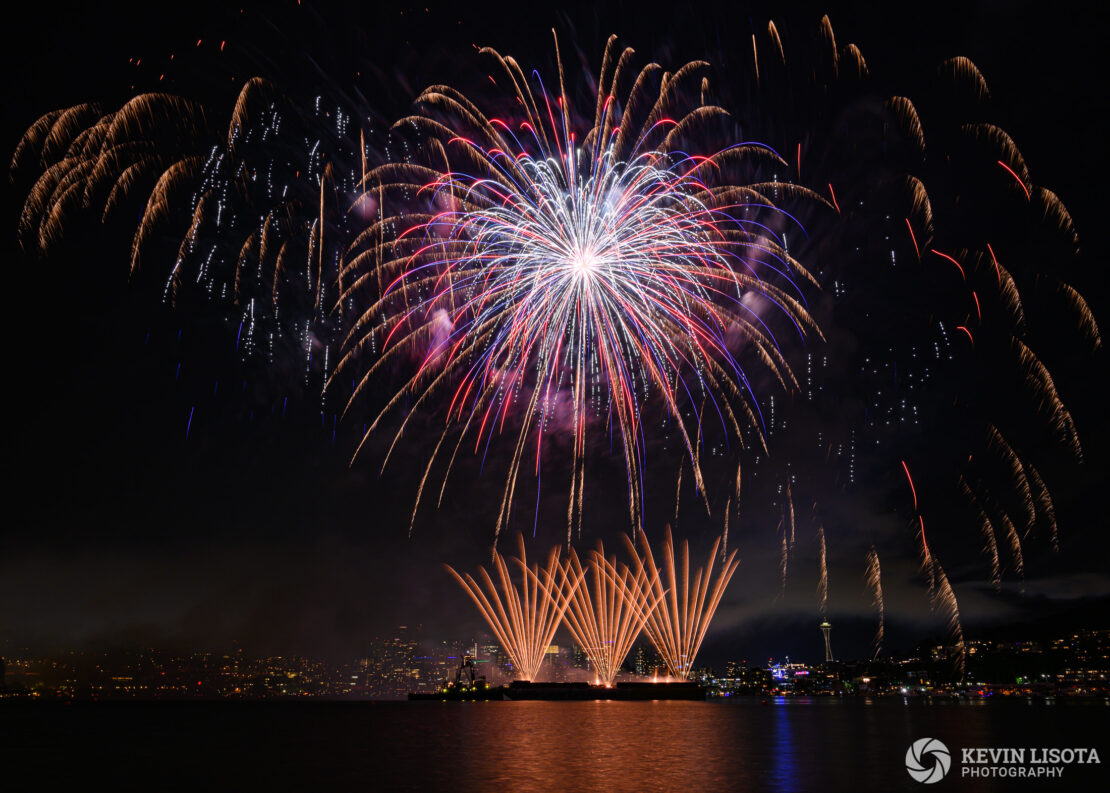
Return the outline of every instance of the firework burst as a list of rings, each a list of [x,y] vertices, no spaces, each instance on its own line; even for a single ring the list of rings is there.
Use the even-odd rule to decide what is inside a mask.
[[[299,359],[294,378],[308,385],[313,372],[319,379],[334,367],[334,347],[342,316],[330,310],[336,298],[341,239],[349,239],[352,219],[337,208],[359,181],[359,174],[323,162],[323,151],[347,152],[363,143],[349,140],[351,114],[317,100],[310,111],[302,112],[265,79],[254,77],[243,85],[224,128],[217,129],[208,111],[192,101],[162,93],[139,94],[114,111],[87,103],[43,115],[23,136],[10,163],[13,178],[40,168],[27,194],[19,224],[19,240],[23,249],[49,255],[87,216],[109,225],[119,216],[139,215],[130,244],[130,275],[133,282],[149,275],[167,305],[222,306],[232,327],[237,323],[236,348],[244,362],[253,359],[271,365]]]
[[[587,447],[595,425],[618,435],[628,484],[628,511],[635,526],[641,513],[644,443],[643,414],[654,398],[677,429],[700,493],[705,491],[698,447],[703,408],[688,420],[686,406],[706,403],[726,433],[742,443],[742,427],[762,428],[752,388],[735,351],[742,342],[785,388],[797,383],[762,312],[771,304],[803,334],[819,333],[803,303],[797,280],[811,277],[789,253],[775,227],[795,223],[768,198],[770,185],[750,181],[767,163],[785,165],[768,147],[745,142],[702,154],[691,153],[696,135],[726,116],[724,109],[703,100],[690,104],[688,86],[707,66],[694,62],[668,76],[654,63],[644,68],[624,95],[618,89],[632,51],[616,54],[611,39],[604,58],[594,122],[581,124],[571,109],[560,64],[557,95],[549,95],[538,77],[529,81],[515,60],[489,52],[522,112],[512,119],[487,118],[479,106],[451,87],[433,85],[416,100],[421,112],[398,122],[394,132],[414,137],[407,158],[368,172],[363,189],[379,205],[379,220],[357,238],[340,273],[341,305],[370,289],[378,296],[354,319],[335,375],[347,376],[372,348],[383,352],[355,378],[352,403],[387,362],[417,359],[420,364],[369,427],[366,437],[396,408],[410,403],[390,453],[416,409],[446,403],[445,430],[423,474],[426,480],[441,450],[452,449],[444,470],[444,486],[460,447],[469,437],[475,453],[483,453],[508,426],[513,450],[494,534],[506,523],[522,469],[541,479],[543,435],[556,431],[574,439],[566,531],[581,525]],[[777,194],[809,194],[804,188],[775,182]]]

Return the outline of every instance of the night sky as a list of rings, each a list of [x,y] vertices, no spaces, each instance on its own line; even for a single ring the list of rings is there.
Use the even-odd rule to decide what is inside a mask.
[[[471,460],[455,473],[442,508],[424,505],[409,538],[408,518],[429,439],[418,424],[396,464],[378,475],[385,435],[348,466],[363,419],[320,418],[318,387],[304,386],[294,361],[244,367],[234,350],[238,321],[216,307],[168,308],[158,289],[171,262],[149,257],[141,277],[128,281],[131,217],[76,224],[49,257],[19,250],[15,231],[26,190],[37,174],[18,174],[5,191],[9,514],[0,532],[0,652],[145,645],[350,658],[398,624],[422,624],[428,637],[466,637],[480,629],[479,616],[439,565],[471,568],[487,557],[503,479]],[[33,8],[3,54],[8,83],[3,142],[13,152],[24,130],[46,111],[91,99],[113,106],[142,91],[168,91],[202,102],[216,126],[224,125],[243,81],[263,74],[300,102],[322,94],[361,109],[378,129],[406,113],[414,96],[428,83],[482,84],[475,46],[489,45],[551,75],[553,26],[578,79],[596,73],[606,37],[615,32],[641,56],[672,67],[700,57],[721,68],[721,102],[759,136],[806,113],[784,103],[762,109],[729,82],[750,60],[751,34],[764,31],[772,11],[790,56],[811,49],[822,13],[829,13],[840,44],[857,43],[873,75],[868,88],[850,102],[833,99],[806,146],[828,153],[813,166],[836,175],[838,192],[866,194],[878,182],[852,147],[870,108],[898,93],[945,111],[944,95],[932,94],[938,63],[957,54],[972,58],[991,87],[988,119],[1008,132],[1021,149],[1035,183],[1049,187],[1066,203],[1080,235],[1079,256],[1038,263],[1047,271],[1064,268],[1105,328],[1110,306],[1106,269],[1107,163],[1105,15],[1068,3],[961,2],[864,9],[800,3],[781,13],[765,4],[565,5],[560,11],[525,5],[450,4],[444,9],[280,2],[274,8],[205,10],[203,6]],[[990,587],[976,523],[955,506],[954,456],[969,429],[943,407],[945,378],[968,378],[968,371],[942,370],[921,405],[928,426],[897,449],[868,456],[853,487],[807,463],[811,434],[851,414],[858,338],[893,338],[908,345],[916,331],[889,319],[929,315],[922,295],[887,292],[886,281],[855,277],[860,301],[885,306],[863,320],[816,298],[829,318],[829,348],[795,346],[796,371],[807,351],[831,356],[823,384],[843,395],[811,426],[799,417],[772,454],[796,462],[800,540],[785,590],[780,591],[772,468],[745,487],[740,518],[729,531],[743,559],[708,638],[703,661],[788,655],[816,661],[820,654],[812,516],[821,511],[829,542],[829,612],[838,656],[865,656],[875,621],[863,583],[863,554],[874,543],[882,554],[890,650],[941,634],[917,569],[912,510],[897,460],[910,458],[969,632],[1075,611],[1103,621],[1110,588],[1102,488],[1110,468],[1105,351],[1082,351],[1057,316],[1041,315],[1040,348],[1085,445],[1083,465],[1030,441],[1055,498],[1062,548],[1056,555],[1034,537],[1027,545],[1024,582],[1010,572],[997,593]],[[620,467],[611,462],[592,473],[582,548],[602,538],[612,549],[628,524]],[[529,554],[539,555],[565,536],[565,482],[546,486],[538,523],[521,513],[510,528],[529,533]],[[851,272],[842,261],[859,233],[817,218],[800,257],[827,273]],[[647,533],[656,538],[672,517],[675,459],[659,452],[648,476]],[[720,523],[685,505],[675,528],[702,556]],[[936,186],[938,207],[948,195],[966,217],[978,211],[956,201],[957,185]],[[935,155],[961,156],[940,137]]]

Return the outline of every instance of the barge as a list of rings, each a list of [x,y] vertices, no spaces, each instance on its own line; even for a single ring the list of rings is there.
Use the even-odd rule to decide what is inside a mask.
[[[619,682],[612,686],[593,685],[588,683],[556,683],[515,681],[506,686],[493,687],[485,686],[483,681],[476,685],[447,685],[434,692],[411,692],[408,697],[411,701],[636,701],[671,700],[700,701],[706,700],[706,689],[694,682]]]

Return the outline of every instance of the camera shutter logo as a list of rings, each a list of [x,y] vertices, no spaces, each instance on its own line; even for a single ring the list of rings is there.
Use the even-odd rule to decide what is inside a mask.
[[[907,772],[914,780],[926,784],[935,783],[943,779],[950,769],[952,760],[949,750],[941,741],[931,738],[922,738],[915,741],[907,750],[905,759]]]

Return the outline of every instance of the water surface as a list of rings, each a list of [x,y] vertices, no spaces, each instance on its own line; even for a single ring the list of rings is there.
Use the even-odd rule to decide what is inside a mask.
[[[38,789],[103,787],[104,781],[124,789],[253,790],[448,791],[494,793],[501,791],[814,791],[1077,790],[1110,789],[1110,707],[1101,704],[1051,705],[1040,702],[943,703],[819,699],[770,701],[747,699],[703,702],[487,702],[483,703],[215,702],[0,703],[0,757],[4,780],[34,780]],[[1096,746],[1103,758],[1103,766],[1069,766],[1062,781],[960,779],[955,772],[936,785],[925,786],[910,779],[903,764],[907,747],[920,737],[940,738],[957,757],[962,746]]]

